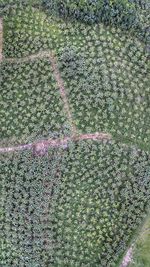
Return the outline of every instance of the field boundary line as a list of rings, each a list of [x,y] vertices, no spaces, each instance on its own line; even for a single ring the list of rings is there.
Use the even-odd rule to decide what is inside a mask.
[[[64,85],[63,79],[62,79],[57,65],[57,61],[56,58],[53,53],[49,50],[50,51],[44,50],[46,51],[37,52],[39,53],[29,55],[29,56],[18,58],[3,58],[3,62],[14,63],[21,63],[28,62],[29,60],[33,61],[31,60],[46,58],[50,60],[51,65],[53,72],[54,77],[59,88],[62,99],[64,103],[64,109],[67,115],[69,122],[71,126],[72,134],[75,135],[77,134],[77,130],[75,125],[73,121],[72,115],[69,107],[68,100],[66,92]]]
[[[102,132],[95,132],[97,133],[82,134],[75,136],[65,137],[61,139],[59,138],[55,139],[51,139],[43,140],[27,144],[23,144],[14,146],[6,147],[0,147],[0,153],[5,153],[17,151],[28,150],[34,150],[37,154],[39,153],[40,155],[45,153],[48,149],[50,147],[56,148],[63,147],[61,148],[66,148],[68,147],[68,143],[72,141],[73,142],[75,142],[83,140],[111,140],[112,138],[112,136],[110,134]]]
[[[133,248],[133,244],[127,251],[124,257],[120,266],[121,267],[127,267],[132,261]]]
[[[64,109],[66,113],[68,119],[71,127],[71,131],[73,136],[77,134],[77,129],[74,123],[71,111],[70,110],[70,109],[67,96],[63,80],[61,77],[61,75],[59,69],[57,65],[57,60],[54,54],[55,53],[50,53],[50,59],[53,72],[53,74],[57,83],[57,84],[59,88],[60,94],[64,104]]]
[[[11,57],[13,58],[9,57],[3,57],[3,61],[5,62],[12,63],[22,63],[27,62],[31,60],[31,61],[39,58],[40,59],[45,58],[49,58],[50,54],[50,50],[42,50],[44,51],[40,51],[37,53],[31,54],[27,56],[23,57]]]
[[[48,147],[66,147],[68,146],[68,142],[73,141],[88,140],[86,139],[97,140],[102,140],[104,139],[109,140],[113,138],[110,134],[101,132],[100,133],[96,132],[96,133],[83,134],[79,134],[77,133],[77,129],[73,121],[72,114],[71,114],[67,96],[66,93],[63,80],[61,77],[59,70],[57,66],[57,61],[55,55],[49,50],[50,51],[45,50],[25,57],[17,58],[3,58],[4,63],[5,62],[14,63],[22,63],[26,62],[30,60],[34,60],[40,58],[47,58],[51,62],[51,66],[53,71],[53,74],[59,88],[60,92],[60,94],[64,103],[64,110],[65,110],[71,126],[72,130],[72,132],[71,137],[65,137],[62,139],[55,139],[43,140],[36,142],[7,147],[0,147],[0,153],[4,153],[17,151],[28,150],[32,149],[38,151],[43,151],[43,155],[44,154]]]
[[[73,121],[72,115],[70,109],[66,92],[64,85],[63,79],[61,77],[57,64],[57,60],[53,53],[49,50],[50,51],[44,50],[46,51],[37,52],[39,53],[29,55],[29,56],[18,58],[5,58],[4,57],[3,62],[14,63],[21,63],[28,62],[29,60],[33,61],[31,60],[46,58],[50,61],[54,77],[59,88],[61,97],[63,101],[64,105],[64,109],[67,115],[67,117],[71,126],[72,134],[75,135],[77,134],[77,130],[75,125]]]

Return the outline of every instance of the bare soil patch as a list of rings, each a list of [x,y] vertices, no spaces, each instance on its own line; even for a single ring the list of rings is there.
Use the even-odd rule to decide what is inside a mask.
[[[121,263],[120,267],[126,267],[130,264],[128,263],[131,263],[132,259],[132,255],[133,251],[132,245],[128,250],[124,258],[123,259],[122,263]]]

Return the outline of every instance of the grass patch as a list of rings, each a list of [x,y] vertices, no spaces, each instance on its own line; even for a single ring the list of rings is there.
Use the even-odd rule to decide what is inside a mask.
[[[130,264],[129,267],[149,267],[150,259],[150,253],[149,255],[150,247],[150,217],[149,215],[141,230],[138,237],[137,238],[137,242],[136,240],[133,256],[133,263]]]

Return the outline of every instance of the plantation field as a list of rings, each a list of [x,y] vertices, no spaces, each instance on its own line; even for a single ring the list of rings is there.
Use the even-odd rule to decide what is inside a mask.
[[[1,130],[0,137],[2,141],[3,137],[8,142],[12,138],[14,142],[18,143],[31,141],[40,136],[48,137],[53,132],[60,133],[66,120],[58,87],[53,76],[50,63],[48,59],[35,59],[35,60],[22,63],[2,63],[1,68],[2,78],[1,82],[2,86],[1,96],[2,106],[0,111],[1,121]]]
[[[117,262],[124,251],[127,247],[133,233],[141,223],[145,213],[149,196],[149,156],[147,153],[128,148],[114,142],[99,142],[98,141],[81,141],[77,144],[71,143],[66,151],[60,150],[50,150],[47,156],[35,158],[28,152],[17,153],[1,156],[2,198],[2,209],[1,207],[3,231],[1,261],[4,266],[72,266],[113,266],[110,262]]]
[[[0,266],[7,267],[125,267],[120,265],[125,254],[138,233],[148,213],[150,196],[150,66],[149,61],[148,30],[147,5],[143,7],[133,1],[108,1],[109,5],[102,4],[99,0],[90,5],[90,1],[62,1],[56,0],[10,1],[0,0],[1,41],[0,62],[0,173],[1,180],[0,190],[0,223],[1,227],[0,260]],[[135,262],[130,267],[148,267],[149,261],[149,238],[145,237],[145,244],[139,239],[135,253]],[[99,3],[101,14],[96,9]]]
[[[61,75],[64,81],[68,97],[71,110],[75,119],[75,123],[81,133],[88,132],[102,131],[111,133],[114,139],[130,144],[131,142],[141,148],[149,150],[150,134],[149,124],[150,122],[150,111],[149,104],[150,100],[149,79],[148,74],[149,70],[148,53],[145,51],[144,44],[134,37],[122,32],[119,28],[116,29],[109,26],[97,25],[90,25],[85,28],[84,25],[78,22],[63,22],[58,19],[46,17],[44,13],[38,11],[28,6],[26,10],[14,9],[9,13],[4,21],[4,47],[3,52],[5,57],[26,57],[44,50],[55,52],[60,70]],[[43,84],[39,75],[38,86]],[[2,132],[2,137],[8,134]],[[4,107],[2,112],[6,112]]]

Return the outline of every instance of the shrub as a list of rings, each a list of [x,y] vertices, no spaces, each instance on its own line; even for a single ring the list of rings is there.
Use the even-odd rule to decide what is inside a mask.
[[[138,26],[137,25],[137,16],[136,9],[134,4],[127,0],[115,0],[111,1],[107,0],[102,1],[100,0],[95,1],[87,0],[68,0],[60,0],[52,1],[44,0],[44,4],[47,8],[51,8],[54,7],[54,3],[53,5],[52,2],[55,2],[55,8],[62,17],[63,15],[66,19],[69,16],[87,23],[103,22],[106,24],[112,24],[120,26],[125,29],[127,29]]]

